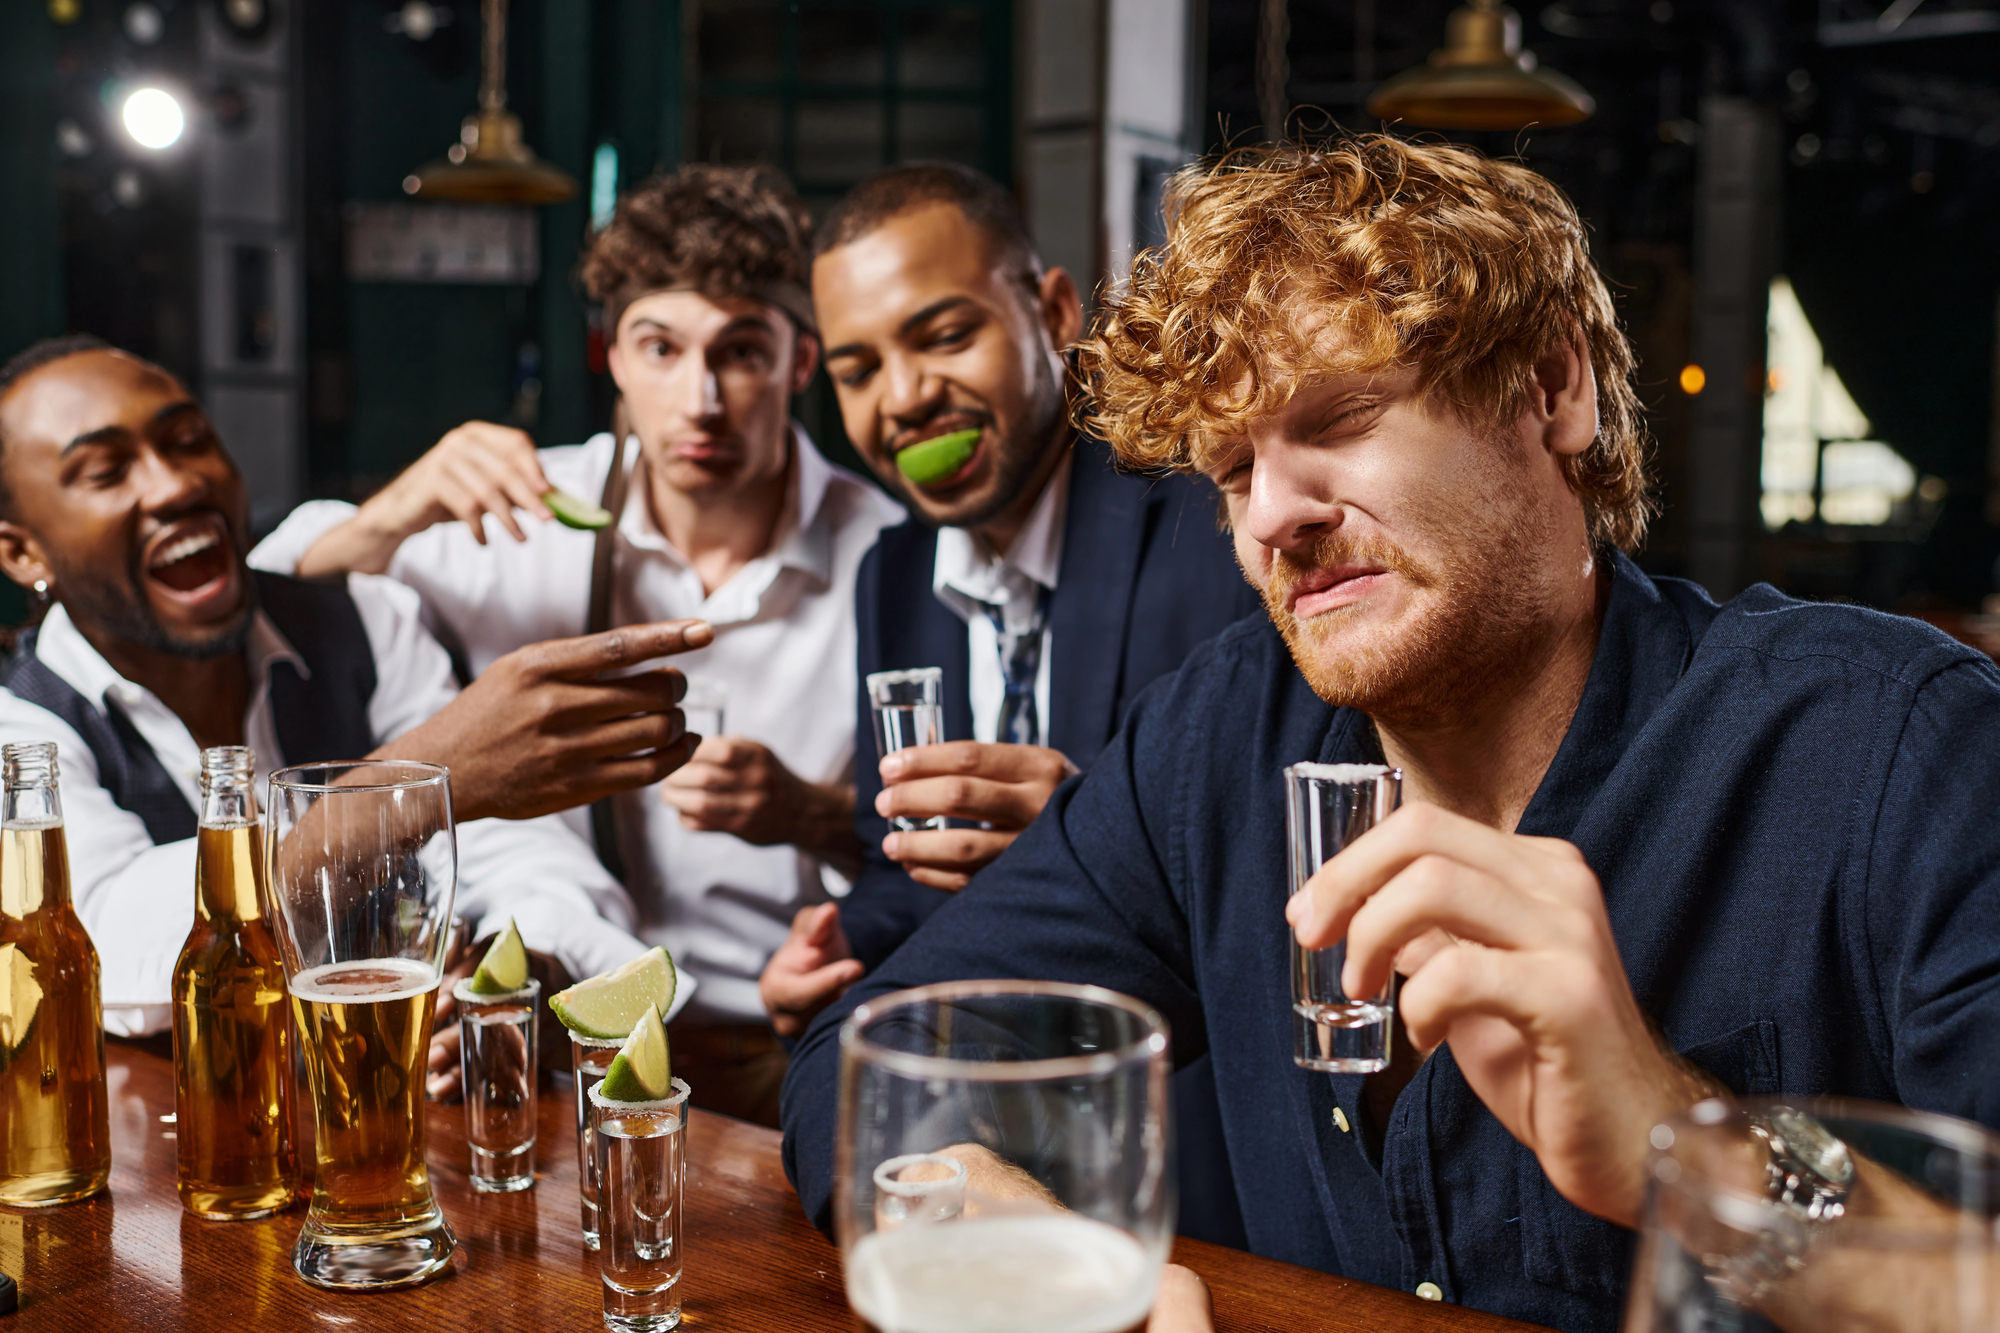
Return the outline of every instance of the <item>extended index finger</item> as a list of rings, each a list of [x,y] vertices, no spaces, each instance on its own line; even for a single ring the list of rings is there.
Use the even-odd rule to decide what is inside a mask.
[[[534,665],[544,674],[557,677],[583,677],[637,665],[654,658],[670,656],[712,644],[715,633],[707,621],[692,619],[638,624],[571,639],[549,641],[537,646]]]

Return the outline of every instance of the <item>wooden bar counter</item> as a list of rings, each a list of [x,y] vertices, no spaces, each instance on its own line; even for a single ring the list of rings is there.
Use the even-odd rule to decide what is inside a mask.
[[[573,1101],[566,1082],[541,1097],[537,1187],[515,1195],[480,1195],[468,1183],[462,1106],[431,1106],[427,1154],[433,1183],[460,1245],[451,1274],[418,1289],[367,1295],[334,1294],[306,1286],[292,1271],[289,1258],[305,1208],[253,1223],[206,1223],[184,1215],[175,1190],[174,1096],[171,1063],[151,1046],[112,1041],[108,1045],[113,1167],[109,1193],[84,1203],[41,1210],[0,1209],[0,1269],[21,1281],[21,1309],[0,1319],[0,1333],[117,1328],[153,1330],[411,1330],[415,1332],[602,1329],[597,1256],[582,1247],[579,1230]],[[689,1123],[688,1232],[683,1325],[692,1330],[844,1330],[858,1328],[844,1300],[840,1253],[807,1222],[782,1171],[777,1133],[696,1110]],[[1185,1239],[1174,1257],[1201,1274],[1213,1289],[1219,1333],[1304,1330],[1499,1333],[1529,1326]]]

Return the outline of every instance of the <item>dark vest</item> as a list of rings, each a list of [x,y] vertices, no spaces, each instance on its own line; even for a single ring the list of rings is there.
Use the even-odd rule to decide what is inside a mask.
[[[367,712],[378,679],[365,628],[342,579],[309,582],[254,570],[260,606],[305,662],[311,678],[302,678],[291,662],[274,663],[270,676],[270,701],[282,755],[259,757],[289,764],[361,758],[376,747]],[[0,683],[21,699],[53,713],[78,733],[95,757],[101,785],[117,805],[139,817],[156,845],[194,837],[199,817],[139,732],[120,710],[88,699],[38,659],[35,630],[23,634],[13,655],[0,664]]]

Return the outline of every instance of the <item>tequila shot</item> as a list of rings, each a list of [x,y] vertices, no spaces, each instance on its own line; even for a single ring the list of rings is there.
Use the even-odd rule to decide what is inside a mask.
[[[679,706],[684,718],[686,731],[706,739],[724,735],[725,712],[730,690],[726,682],[706,677],[690,677]]]
[[[1372,997],[1349,997],[1340,984],[1346,949],[1345,941],[1321,950],[1304,950],[1292,935],[1290,948],[1295,1024],[1295,1063],[1306,1069],[1337,1073],[1373,1073],[1388,1066],[1394,1006],[1394,976]],[[1379,765],[1299,763],[1285,769],[1290,892],[1295,895],[1328,859],[1396,809],[1400,799],[1400,771]]]
[[[671,1097],[657,1101],[627,1102],[605,1099],[597,1087],[590,1094],[599,1187],[600,1244],[599,1261],[604,1290],[604,1324],[612,1333],[652,1333],[677,1327],[681,1317],[680,1281],[683,1271],[683,1209],[686,1169],[685,1154],[688,1084],[675,1078]]]
[[[879,759],[902,749],[941,743],[944,739],[944,714],[942,702],[942,668],[931,667],[869,674],[866,678]],[[943,816],[918,821],[895,816],[889,822],[896,831],[942,830],[948,826]]]
[[[488,1193],[517,1192],[534,1186],[537,1098],[537,1004],[542,987],[532,978],[520,990],[499,994],[474,992],[468,979],[457,982],[452,991],[460,1012],[461,1062],[471,1162],[470,1179],[476,1191]]]
[[[600,1242],[599,1217],[599,1193],[592,1112],[591,1093],[603,1079],[623,1044],[623,1039],[591,1039],[572,1033],[573,1077],[577,1106],[579,1181],[582,1238],[587,1249],[598,1250]]]

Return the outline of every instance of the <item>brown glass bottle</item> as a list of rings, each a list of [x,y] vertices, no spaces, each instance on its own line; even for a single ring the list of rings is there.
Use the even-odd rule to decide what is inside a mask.
[[[264,1217],[288,1207],[296,1196],[298,1161],[293,1126],[293,1039],[285,980],[277,945],[266,916],[261,818],[254,793],[254,753],[246,747],[220,747],[204,751],[195,884],[196,918],[173,974],[173,1035],[176,1069],[178,1186],[184,1208],[200,1218],[228,1220]]]
[[[104,1188],[111,1166],[98,956],[72,905],[54,743],[8,744],[0,754],[0,999],[0,1203],[22,1206],[57,1204],[87,1197]]]

